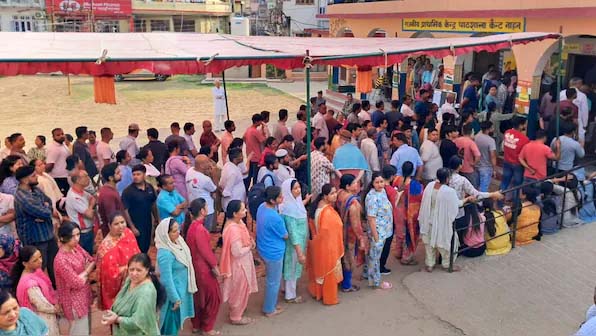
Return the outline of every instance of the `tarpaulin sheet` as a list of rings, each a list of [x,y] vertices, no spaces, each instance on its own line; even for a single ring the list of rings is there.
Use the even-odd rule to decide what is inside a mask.
[[[59,33],[0,32],[0,75],[24,75],[42,73],[61,72],[65,74],[88,74],[93,76],[123,74],[139,69],[143,69],[162,74],[184,74],[215,73],[235,66],[270,64],[283,69],[301,68],[308,50],[313,65],[377,66],[399,63],[408,57],[423,54],[435,57],[464,54],[474,51],[496,51],[509,48],[516,44],[523,44],[546,39],[558,38],[560,34],[535,32],[525,33],[503,34],[479,37],[437,38],[313,38],[291,37],[241,36],[217,34],[174,33]]]

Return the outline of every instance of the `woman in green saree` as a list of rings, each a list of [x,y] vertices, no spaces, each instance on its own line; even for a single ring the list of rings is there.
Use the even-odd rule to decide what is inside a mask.
[[[160,333],[158,326],[157,311],[161,305],[165,302],[166,296],[165,290],[153,272],[150,259],[145,253],[140,253],[133,256],[128,263],[128,277],[113,304],[111,310],[106,311],[102,317],[102,324],[112,325],[112,332],[114,336],[127,335],[159,335]]]

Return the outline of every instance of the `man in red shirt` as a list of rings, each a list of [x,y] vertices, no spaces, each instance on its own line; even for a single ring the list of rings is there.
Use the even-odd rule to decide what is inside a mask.
[[[111,217],[116,213],[121,213],[127,222],[130,228],[137,238],[140,234],[140,233],[132,221],[122,202],[121,198],[116,187],[116,183],[120,181],[121,177],[121,173],[117,163],[110,163],[102,167],[101,174],[104,184],[98,191],[98,211],[101,221],[101,225],[100,227],[104,237],[108,234]]]
[[[259,167],[259,161],[262,155],[261,145],[266,139],[266,135],[264,127],[262,125],[263,120],[261,114],[254,114],[252,117],[252,124],[246,131],[244,135],[244,139],[246,147],[246,151],[247,155],[253,154],[250,157],[249,176],[248,178],[253,181],[253,185],[257,183],[257,178]]]
[[[534,182],[546,178],[547,174],[547,160],[559,160],[560,156],[560,142],[558,138],[553,142],[554,152],[545,143],[547,138],[545,131],[539,129],[536,133],[536,140],[529,142],[522,150],[519,157],[519,161],[525,169],[524,176],[524,182]]]
[[[462,136],[454,140],[454,142],[458,148],[459,156],[463,158],[462,168],[460,170],[460,174],[468,179],[475,188],[478,188],[479,182],[479,177],[475,166],[478,162],[480,160],[481,154],[475,142],[472,138],[473,134],[473,128],[471,123],[464,125],[462,132]]]
[[[514,117],[512,120],[512,124],[513,128],[508,130],[504,134],[503,147],[504,151],[503,174],[500,190],[506,190],[512,181],[514,186],[522,185],[523,180],[523,172],[524,168],[519,161],[519,154],[524,146],[529,143],[529,140],[525,133],[527,121],[524,117]]]

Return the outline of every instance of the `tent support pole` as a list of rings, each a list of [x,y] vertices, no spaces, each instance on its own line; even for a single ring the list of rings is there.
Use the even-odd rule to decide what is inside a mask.
[[[71,96],[71,83],[70,74],[67,74],[67,88],[68,96]]]
[[[226,112],[227,120],[230,120],[228,104],[227,92],[226,85],[225,74],[225,70],[223,70],[222,73],[222,79],[224,91],[224,96],[226,108]]]
[[[562,71],[563,61],[562,57],[563,49],[563,40],[562,31],[563,29],[561,25],[559,31],[561,35],[559,38],[558,43],[559,63],[557,68],[556,79],[557,83],[556,102],[556,132],[557,140],[559,139],[560,131],[560,94],[562,87]],[[557,161],[557,170],[559,167],[559,161]]]
[[[306,50],[306,56],[304,60],[305,71],[306,93],[306,111],[307,139],[306,143],[307,161],[308,193],[312,193],[311,163],[311,141],[312,143],[311,134],[312,136],[311,127],[311,115],[310,92],[310,80],[311,60],[309,54],[309,50]]]

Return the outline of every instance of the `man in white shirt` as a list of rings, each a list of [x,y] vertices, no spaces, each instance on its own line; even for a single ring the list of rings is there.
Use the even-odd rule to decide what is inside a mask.
[[[443,163],[437,143],[439,139],[439,132],[433,128],[428,130],[428,136],[423,142],[420,149],[420,155],[424,165],[422,176],[427,183],[436,179],[436,173],[439,169],[443,167]]]
[[[404,98],[400,111],[401,112],[403,117],[408,117],[412,118],[415,114],[411,107],[413,100],[411,96],[407,94]]]
[[[370,109],[370,102],[366,100],[363,100],[361,104],[361,110],[358,114],[358,118],[361,125],[365,120],[371,121],[371,115],[369,111]]]
[[[377,135],[377,131],[375,128],[371,128],[366,131],[367,137],[362,140],[360,148],[373,173],[381,171],[380,163],[378,153],[378,151],[375,140]]]
[[[62,192],[65,196],[70,187],[68,181],[68,172],[66,168],[66,158],[71,154],[68,148],[64,143],[66,139],[63,130],[60,128],[54,128],[52,132],[53,141],[47,145],[46,172],[54,179]]]
[[[96,148],[97,154],[98,168],[99,172],[105,165],[115,161],[115,155],[109,144],[109,143],[113,138],[113,133],[110,128],[102,128],[100,131],[101,137],[101,141],[97,143],[97,150]]]
[[[326,104],[320,104],[318,113],[313,117],[312,122],[312,126],[315,130],[314,138],[321,137],[326,138],[324,139],[329,140],[329,131],[325,120],[326,108]]]
[[[135,123],[131,123],[128,127],[128,134],[125,138],[121,140],[119,146],[121,150],[125,150],[129,153],[132,160],[129,165],[133,166],[140,163],[140,160],[136,159],[136,157],[139,152],[139,147],[136,141],[140,130],[139,125]]]
[[[451,93],[449,93],[446,98],[446,100],[439,110],[439,112],[437,118],[439,121],[439,123],[441,123],[443,119],[443,114],[448,113],[454,115],[456,119],[460,116],[459,115],[454,106],[455,98],[455,94]]]
[[[583,83],[583,79],[576,77],[572,77],[569,82],[569,88],[575,88],[577,93],[577,97],[572,102],[578,107],[578,135],[579,141],[583,148],[585,140],[585,136],[586,130],[589,125],[589,113],[587,95],[579,90]],[[566,90],[562,90],[560,94],[560,100],[562,101],[567,99]]]
[[[184,133],[182,137],[183,137],[187,145],[188,150],[186,153],[182,153],[180,154],[185,155],[192,159],[193,158],[198,155],[198,151],[195,144],[194,143],[193,136],[195,133],[195,127],[193,123],[189,122],[186,122],[183,127]]]
[[[209,176],[211,169],[210,159],[205,155],[198,155],[195,160],[195,166],[187,170],[185,181],[188,193],[189,203],[198,198],[202,198],[206,201],[207,209],[207,215],[204,220],[204,225],[207,230],[211,232],[215,227],[216,222],[214,204],[214,200],[212,194],[216,191],[217,187]]]
[[[224,120],[227,112],[226,105],[225,92],[221,85],[220,80],[215,80],[213,89],[212,87],[212,92],[214,103],[214,109],[215,131],[224,131]]]
[[[16,230],[14,227],[15,214],[14,203],[14,196],[8,194],[0,193],[0,234],[6,234],[15,237]]]
[[[285,149],[278,149],[275,154],[279,161],[278,168],[274,172],[277,185],[281,186],[284,181],[291,178],[295,178],[295,172],[290,166],[290,160],[288,151]]]
[[[95,210],[97,202],[93,196],[85,191],[91,182],[87,172],[81,169],[77,174],[71,177],[73,185],[67,194],[65,204],[66,211],[70,219],[80,227],[80,245],[91,255],[93,254],[94,242],[94,233],[93,231],[94,221],[96,214]]]
[[[243,174],[240,166],[243,161],[243,154],[241,148],[233,148],[229,150],[228,159],[222,170],[222,174],[220,179],[219,186],[222,190],[222,200],[223,210],[225,211],[230,201],[235,200],[246,201],[246,189],[243,178]]]

